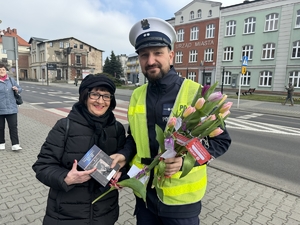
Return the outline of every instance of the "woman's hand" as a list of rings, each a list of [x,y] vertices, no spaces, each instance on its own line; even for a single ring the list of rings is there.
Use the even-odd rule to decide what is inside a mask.
[[[113,159],[112,165],[111,163],[111,168],[116,167],[114,166],[118,163],[120,166],[120,168],[124,167],[125,163],[126,165],[126,160],[124,155],[117,153],[109,156]]]
[[[13,91],[16,91],[14,92],[18,93],[18,88],[15,86],[12,87]]]
[[[77,160],[74,160],[73,166],[71,170],[69,172],[64,180],[67,184],[68,185],[76,184],[81,183],[83,183],[91,179],[91,178],[90,174],[94,172],[97,168],[94,168],[90,170],[84,171],[78,171],[77,168]]]

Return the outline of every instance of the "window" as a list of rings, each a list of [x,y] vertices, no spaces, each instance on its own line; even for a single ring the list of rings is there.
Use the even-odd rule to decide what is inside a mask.
[[[198,27],[192,27],[191,30],[190,36],[190,40],[198,40],[198,35],[199,31]]]
[[[64,43],[62,42],[59,43],[59,48],[64,48]]]
[[[83,44],[80,44],[80,49],[83,49]]]
[[[197,50],[191,50],[190,53],[189,58],[189,62],[197,62],[197,57],[198,53]]]
[[[265,27],[265,31],[271,31],[278,30],[278,20],[279,14],[277,13],[272,13],[274,14],[270,14],[266,16]]]
[[[267,43],[263,45],[262,59],[274,59],[275,55],[275,44],[273,43]]]
[[[81,64],[81,56],[76,55],[76,64]]]
[[[194,72],[189,72],[188,75],[188,79],[195,81],[196,73]]]
[[[53,47],[53,43],[51,42],[49,42],[49,46],[52,47]]]
[[[298,27],[299,29],[300,25],[300,10],[297,10],[296,21],[296,27]]]
[[[175,63],[182,63],[183,53],[184,52],[179,51],[181,52],[176,52]]]
[[[76,73],[77,77],[81,77],[81,70],[76,70]]]
[[[177,42],[183,42],[184,40],[184,29],[179,29],[177,33]]]
[[[230,22],[229,20],[226,24],[226,31],[225,36],[232,36],[236,34],[236,21],[232,20]]]
[[[245,18],[244,29],[244,34],[248,34],[255,33],[255,29],[256,19],[255,17],[250,17],[246,19]]]
[[[193,20],[194,18],[194,11],[191,11],[190,14],[190,20]]]
[[[233,59],[233,49],[235,48],[231,47],[225,47],[224,50],[223,57],[223,61],[232,61]]]
[[[246,74],[242,75],[241,78],[241,86],[250,86],[250,80],[251,72],[247,71]]]
[[[209,48],[205,50],[205,62],[209,62],[213,61],[213,57],[214,51],[212,48]]]
[[[181,15],[180,23],[183,23],[184,21],[184,17],[182,16]]]
[[[262,86],[270,87],[272,83],[272,72],[270,71],[263,71],[261,72],[260,73],[260,78],[259,85]]]
[[[293,42],[292,54],[292,58],[296,59],[294,58],[300,58],[300,40]]]
[[[202,10],[200,8],[197,12],[198,19],[199,18],[203,17],[202,16]]]
[[[208,17],[211,17],[212,15],[212,10],[209,10],[208,15]]]
[[[291,71],[289,75],[289,83],[292,83],[293,84],[295,88],[300,88],[300,71]]]
[[[77,44],[74,44],[74,48],[77,48]]]
[[[224,85],[231,85],[231,81],[232,77],[231,76],[231,72],[229,71],[225,71],[224,74]]]
[[[206,38],[214,38],[215,26],[214,24],[210,24],[206,26]]]
[[[248,58],[248,60],[252,60],[253,56],[253,45],[246,45],[242,47],[242,54],[241,58],[242,60],[243,56],[247,56]]]
[[[65,43],[65,48],[66,48],[70,47],[70,43],[68,42]]]

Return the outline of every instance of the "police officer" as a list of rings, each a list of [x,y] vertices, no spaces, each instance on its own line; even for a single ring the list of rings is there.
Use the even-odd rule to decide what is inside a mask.
[[[168,118],[174,105],[174,109],[180,110],[190,104],[199,86],[199,84],[187,79],[182,78],[178,76],[172,64],[174,56],[173,45],[176,39],[176,35],[175,31],[171,25],[165,21],[158,18],[147,18],[136,23],[132,28],[129,34],[129,39],[138,54],[140,65],[143,73],[149,82],[134,90],[130,100],[128,112],[129,129],[126,144],[123,150],[118,153],[123,153],[124,159],[129,160],[134,156],[132,163],[139,167],[150,164],[153,159],[159,152],[159,145],[156,139],[155,125],[157,124],[164,131]],[[136,196],[136,204],[135,213],[137,220],[137,225],[199,225],[199,216],[201,209],[201,200],[205,193],[207,177],[206,172],[206,165],[195,165],[191,173],[180,179],[176,174],[181,168],[183,161],[181,157],[165,159],[166,168],[165,175],[173,177],[166,180],[163,186],[152,188],[152,181],[155,177],[155,173],[152,171],[147,188],[147,207],[142,199]],[[212,156],[216,158],[226,152],[230,145],[231,139],[226,129],[222,134],[214,138],[209,139],[209,146],[208,150]]]

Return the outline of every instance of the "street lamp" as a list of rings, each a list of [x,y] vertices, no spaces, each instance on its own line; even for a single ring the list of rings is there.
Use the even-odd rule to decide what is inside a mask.
[[[222,95],[223,93],[223,89],[224,81],[225,67],[223,67],[222,74],[222,79],[221,90]]]
[[[202,68],[203,66],[202,78],[203,82],[201,83],[204,85],[205,69],[204,62],[205,61],[201,60],[200,65]]]

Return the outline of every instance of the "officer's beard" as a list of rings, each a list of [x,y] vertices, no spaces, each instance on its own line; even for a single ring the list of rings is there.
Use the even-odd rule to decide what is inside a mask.
[[[169,71],[164,71],[161,67],[160,65],[156,64],[153,65],[145,67],[146,71],[144,74],[146,78],[147,78],[149,82],[153,83],[158,80],[164,77],[168,72]],[[149,68],[150,69],[152,68],[158,68],[159,70],[158,74],[156,71],[155,73],[149,72]]]

